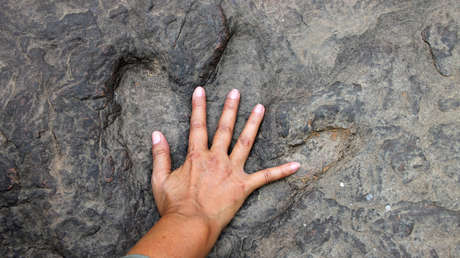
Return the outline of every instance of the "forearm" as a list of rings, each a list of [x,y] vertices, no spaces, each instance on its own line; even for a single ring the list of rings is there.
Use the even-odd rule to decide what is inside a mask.
[[[221,230],[212,226],[206,221],[197,217],[187,217],[175,214],[170,214],[161,218],[150,230],[127,254],[140,254],[152,257],[205,257],[209,252],[219,236]]]

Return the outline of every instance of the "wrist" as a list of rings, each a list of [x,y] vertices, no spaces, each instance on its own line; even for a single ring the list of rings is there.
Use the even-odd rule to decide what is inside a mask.
[[[177,212],[172,212],[174,213],[169,213],[162,216],[161,220],[167,220],[171,223],[185,227],[196,236],[198,237],[202,237],[207,247],[208,245],[209,251],[217,240],[222,230],[222,227],[212,220],[205,216],[184,214]]]

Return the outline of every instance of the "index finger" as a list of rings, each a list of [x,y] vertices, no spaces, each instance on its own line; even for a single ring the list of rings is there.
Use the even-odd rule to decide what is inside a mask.
[[[208,148],[208,141],[206,125],[206,100],[204,88],[200,87],[197,87],[194,92],[192,98],[192,113],[190,122],[189,145],[189,152],[196,150],[203,150]]]

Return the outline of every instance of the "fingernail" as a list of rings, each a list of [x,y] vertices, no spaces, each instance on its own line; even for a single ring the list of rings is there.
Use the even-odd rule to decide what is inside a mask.
[[[201,87],[197,87],[194,92],[194,96],[197,97],[205,96],[204,95],[204,89]]]
[[[301,165],[297,162],[295,162],[290,165],[290,169],[294,171],[298,169],[300,166]]]
[[[233,99],[237,99],[239,96],[239,91],[237,89],[233,89],[229,94],[229,98]]]
[[[156,131],[154,131],[152,135],[152,140],[153,144],[158,144],[161,140],[161,136],[160,132]]]
[[[262,113],[264,109],[263,105],[259,104],[257,104],[255,108],[255,112],[258,113]]]

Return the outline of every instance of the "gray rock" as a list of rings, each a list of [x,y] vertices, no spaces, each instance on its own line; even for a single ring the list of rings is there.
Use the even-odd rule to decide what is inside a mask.
[[[171,146],[174,167],[180,166],[186,154],[191,91],[198,85],[206,87],[208,106],[208,130],[213,137],[225,96],[232,88],[239,88],[242,98],[234,142],[254,104],[266,105],[267,113],[246,167],[249,173],[295,159],[303,164],[298,173],[254,192],[223,233],[209,257],[460,257],[460,117],[458,113],[460,105],[460,3],[453,0],[427,1],[294,1],[226,1],[177,1],[155,0],[118,1],[8,1],[3,3],[0,12],[0,216],[0,256],[5,257],[115,257],[123,255],[159,218],[151,193],[150,178],[152,168],[150,134],[154,129],[163,131]]]

